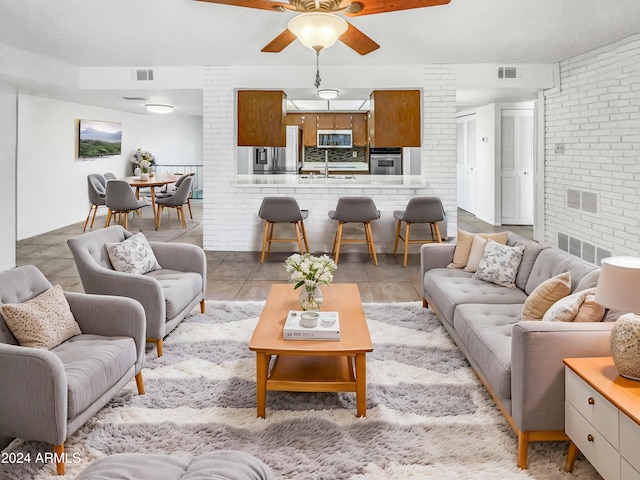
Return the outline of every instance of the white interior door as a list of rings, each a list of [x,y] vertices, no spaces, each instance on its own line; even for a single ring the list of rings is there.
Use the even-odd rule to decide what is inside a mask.
[[[533,181],[533,110],[503,110],[501,116],[501,224],[506,225],[533,225],[534,186]]]
[[[476,123],[475,116],[471,115],[457,119],[457,179],[458,207],[475,215],[476,201]]]

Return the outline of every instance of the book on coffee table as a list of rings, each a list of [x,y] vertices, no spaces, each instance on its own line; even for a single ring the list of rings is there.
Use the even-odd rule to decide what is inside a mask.
[[[338,312],[319,312],[318,324],[314,327],[305,327],[300,324],[301,312],[291,310],[288,313],[284,328],[283,339],[302,340],[340,340],[340,328]]]

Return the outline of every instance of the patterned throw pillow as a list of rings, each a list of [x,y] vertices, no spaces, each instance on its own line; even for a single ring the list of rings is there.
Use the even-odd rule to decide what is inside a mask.
[[[112,265],[115,270],[128,273],[139,274],[144,274],[162,268],[158,263],[156,258],[150,245],[142,233],[138,233],[121,242],[117,243],[107,243],[106,247],[109,258]]]
[[[595,302],[595,295],[596,287],[578,292],[561,299],[556,302],[547,310],[542,319],[544,321],[583,322],[597,322],[601,320],[605,311],[604,307]]]
[[[516,287],[515,282],[518,270],[524,252],[525,246],[519,246],[514,247],[502,245],[488,238],[487,243],[485,247],[484,252],[477,269],[473,276],[475,278],[494,283],[498,285],[507,287],[512,289]]]
[[[82,333],[71,311],[68,303],[60,286],[56,285],[30,300],[19,304],[2,304],[2,314],[8,327],[21,346],[45,349],[52,349],[68,339]]]

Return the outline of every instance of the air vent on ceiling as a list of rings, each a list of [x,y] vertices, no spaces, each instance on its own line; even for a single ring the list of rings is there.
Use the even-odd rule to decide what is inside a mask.
[[[152,69],[139,69],[135,71],[135,77],[137,81],[150,81],[154,79],[154,73]]]
[[[518,72],[516,67],[499,67],[498,70],[498,78],[501,79],[514,79],[518,78]]]

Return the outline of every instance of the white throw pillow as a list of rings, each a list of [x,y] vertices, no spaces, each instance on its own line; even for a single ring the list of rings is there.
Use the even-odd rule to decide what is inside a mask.
[[[17,304],[2,304],[2,314],[8,327],[21,346],[45,349],[52,349],[68,339],[82,333],[79,326],[74,317],[61,287],[57,285],[30,300]]]
[[[479,279],[490,282],[513,289],[516,287],[515,282],[519,266],[524,252],[525,246],[517,246],[513,247],[499,244],[488,238],[482,258],[473,277]]]
[[[144,274],[162,268],[158,263],[156,258],[150,245],[142,233],[138,233],[121,242],[117,243],[107,243],[106,247],[109,258],[113,268],[117,271],[136,274]]]

